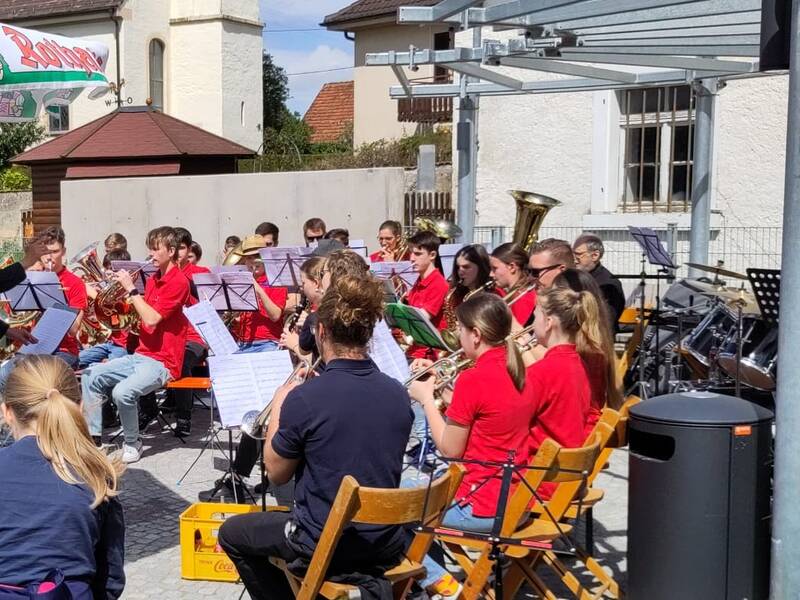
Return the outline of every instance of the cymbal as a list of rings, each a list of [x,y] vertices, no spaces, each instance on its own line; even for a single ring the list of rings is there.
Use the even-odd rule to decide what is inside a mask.
[[[719,277],[719,276],[735,278],[744,280],[748,280],[748,276],[737,272],[726,269],[720,266],[714,266],[697,263],[686,262],[685,265],[695,269],[714,274],[715,276]]]

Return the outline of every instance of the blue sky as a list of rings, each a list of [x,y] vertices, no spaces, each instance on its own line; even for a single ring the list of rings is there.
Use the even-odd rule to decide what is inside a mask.
[[[342,32],[330,32],[318,26],[325,16],[350,4],[353,0],[261,0],[261,16],[266,25],[264,33],[264,47],[274,58],[276,63],[284,68],[289,76],[290,98],[288,104],[290,109],[303,114],[325,82],[352,80],[353,51],[352,42],[345,39]],[[293,75],[310,71],[325,71],[320,73]],[[314,31],[279,31],[286,30],[311,29]]]

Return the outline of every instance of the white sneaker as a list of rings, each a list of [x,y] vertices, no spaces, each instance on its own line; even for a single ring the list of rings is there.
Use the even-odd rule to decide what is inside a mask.
[[[141,458],[143,445],[141,439],[132,445],[123,444],[122,449],[122,454],[121,458],[122,462],[128,464],[137,462]]]

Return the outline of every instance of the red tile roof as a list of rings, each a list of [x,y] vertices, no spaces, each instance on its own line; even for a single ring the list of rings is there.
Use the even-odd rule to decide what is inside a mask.
[[[433,6],[442,0],[357,0],[346,7],[332,14],[326,16],[322,24],[324,26],[339,25],[367,18],[375,18],[391,16],[396,16],[398,7],[405,6]]]
[[[15,157],[14,162],[25,164],[52,161],[154,157],[203,156],[251,156],[253,151],[180,120],[145,107],[120,109]]]
[[[0,21],[5,22],[16,20],[43,17],[51,17],[95,12],[114,9],[120,6],[124,0],[11,0],[0,3]]]
[[[313,130],[311,138],[311,142],[334,142],[340,139],[354,119],[354,81],[326,83],[322,88],[304,116],[304,120]]]

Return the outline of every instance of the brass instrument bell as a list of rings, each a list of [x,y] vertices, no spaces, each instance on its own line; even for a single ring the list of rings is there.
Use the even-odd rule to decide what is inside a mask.
[[[520,190],[512,190],[508,192],[514,199],[517,207],[513,242],[529,252],[534,243],[538,240],[538,233],[545,218],[551,209],[561,205],[560,201],[544,195]]]

